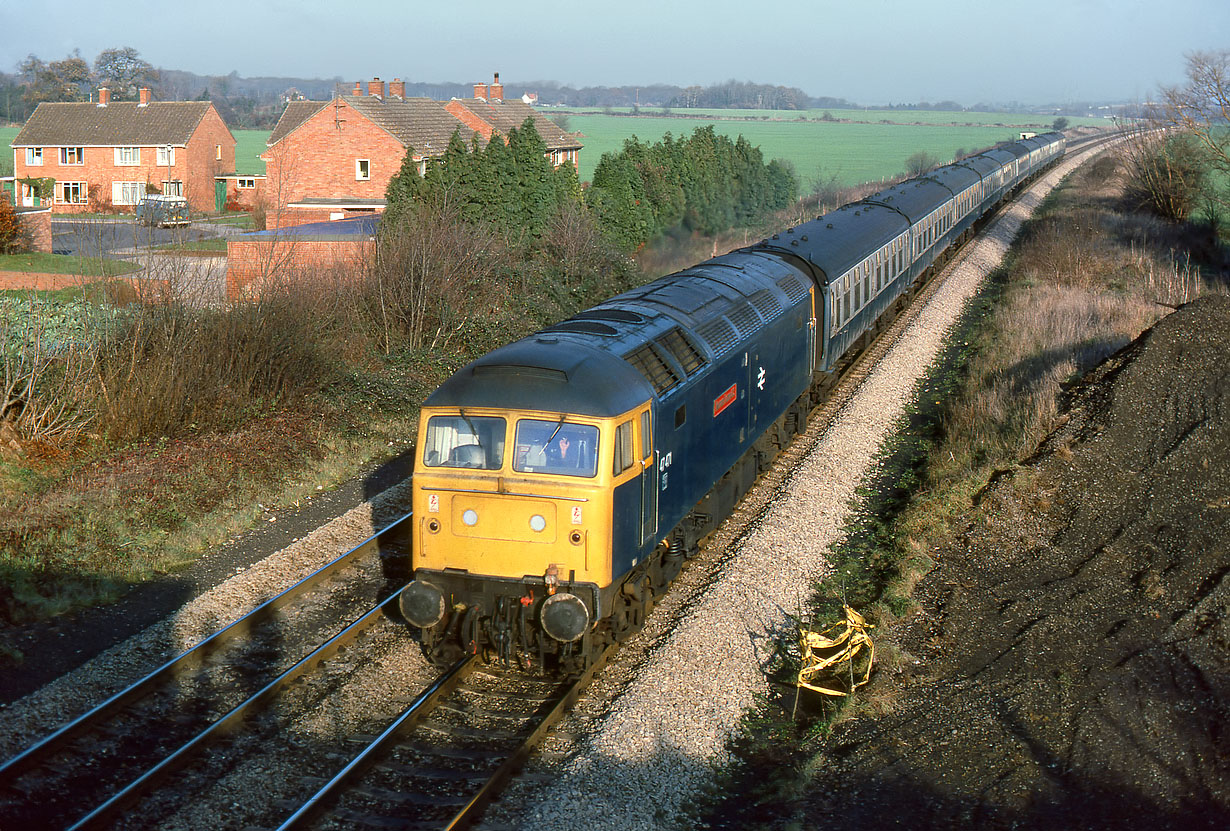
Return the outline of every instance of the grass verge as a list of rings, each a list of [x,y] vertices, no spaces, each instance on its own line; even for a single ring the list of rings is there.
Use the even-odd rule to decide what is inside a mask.
[[[88,257],[37,252],[0,255],[0,271],[78,275],[85,277],[97,277],[118,276],[138,271],[141,267],[129,261],[95,257]]]

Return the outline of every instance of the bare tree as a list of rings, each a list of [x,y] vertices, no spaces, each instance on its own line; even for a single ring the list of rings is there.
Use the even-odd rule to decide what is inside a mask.
[[[139,87],[156,85],[159,79],[159,73],[151,64],[140,57],[138,50],[132,47],[104,49],[94,60],[94,72],[100,84],[110,86],[114,100],[136,100]]]
[[[1230,131],[1226,128],[1230,120],[1230,49],[1210,52],[1196,52],[1188,56],[1186,85],[1166,88],[1162,92],[1163,102],[1159,116],[1166,125],[1172,126],[1194,137],[1207,152],[1211,164],[1223,173],[1230,175]]]
[[[1166,219],[1179,222],[1185,221],[1197,205],[1204,186],[1206,164],[1197,145],[1188,135],[1158,128],[1148,121],[1134,121],[1120,125],[1121,137],[1118,153],[1127,175],[1125,198],[1137,208],[1149,210]]]
[[[506,259],[506,251],[498,235],[487,228],[462,222],[454,213],[435,205],[419,205],[394,226],[381,228],[376,255],[366,282],[367,306],[380,327],[382,344],[387,353],[400,345],[433,348],[445,345],[471,320],[489,314],[494,299],[488,286]]]

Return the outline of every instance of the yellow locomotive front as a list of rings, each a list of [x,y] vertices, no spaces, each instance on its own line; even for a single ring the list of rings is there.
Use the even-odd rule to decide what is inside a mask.
[[[638,375],[621,360],[612,370],[604,353],[550,349],[540,339],[503,348],[458,373],[428,399],[421,414],[413,484],[412,582],[401,593],[400,608],[407,621],[420,629],[424,649],[433,661],[443,665],[474,651],[537,668],[555,664],[571,671],[583,666],[596,649],[595,632],[610,603],[614,540],[618,540],[615,497],[641,467],[618,463],[650,440],[627,427],[648,425],[649,394]],[[511,349],[518,359],[512,367],[498,363]],[[532,354],[536,366],[525,365]]]

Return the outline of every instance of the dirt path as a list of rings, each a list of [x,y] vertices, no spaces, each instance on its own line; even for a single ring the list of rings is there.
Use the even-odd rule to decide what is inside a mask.
[[[1230,821],[1230,497],[1230,298],[1209,296],[1176,311],[1089,376],[1072,392],[1068,414],[1031,460],[993,479],[970,514],[964,533],[933,555],[938,565],[917,588],[924,610],[906,634],[904,645],[918,661],[892,715],[839,725],[827,746],[806,815],[825,828],[1008,828],[1227,828]]]

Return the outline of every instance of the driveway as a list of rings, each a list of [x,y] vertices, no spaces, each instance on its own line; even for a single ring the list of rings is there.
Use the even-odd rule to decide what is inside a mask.
[[[127,260],[140,266],[141,271],[126,275],[130,278],[158,280],[172,287],[175,295],[195,305],[213,305],[225,301],[226,255],[206,256],[156,252],[154,247],[172,243],[182,243],[243,233],[239,228],[196,221],[185,227],[153,228],[137,224],[132,217],[70,217],[52,220],[53,252],[60,254],[106,257]]]
[[[136,224],[133,218],[128,216],[111,217],[71,217],[52,219],[53,253],[88,256],[129,257],[140,249],[170,243],[180,243],[227,235],[238,232],[234,227],[195,221],[188,226],[168,228],[152,228]]]

